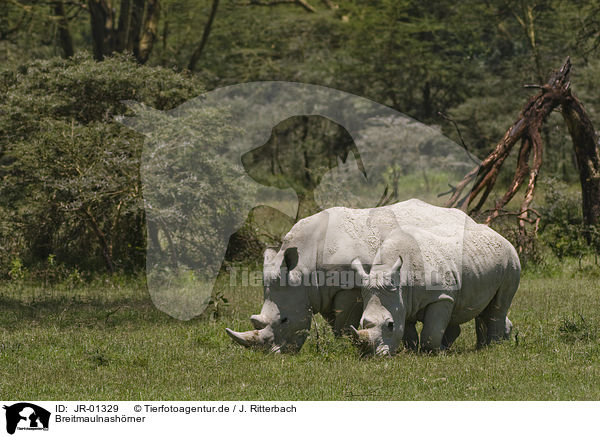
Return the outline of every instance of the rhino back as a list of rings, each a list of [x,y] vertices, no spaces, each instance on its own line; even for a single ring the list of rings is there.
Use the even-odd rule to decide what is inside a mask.
[[[359,258],[362,263],[366,265],[380,263],[375,258],[381,246],[391,233],[404,226],[412,226],[424,229],[443,226],[453,233],[475,222],[463,212],[459,210],[433,206],[416,199],[413,199],[383,207],[367,209],[333,208],[328,210],[328,221],[327,228],[324,233],[323,254],[320,266],[324,268],[328,266],[348,266],[354,258]]]
[[[381,269],[389,268],[400,256],[404,262],[401,269],[401,282],[405,300],[410,303],[409,319],[418,320],[423,309],[428,305],[439,300],[451,300],[454,304],[452,323],[463,323],[473,318],[483,311],[495,295],[500,286],[506,281],[517,281],[520,274],[520,266],[517,254],[513,246],[504,238],[487,226],[472,222],[463,227],[443,225],[427,227],[404,226],[394,231],[381,247]]]
[[[307,273],[317,270],[335,270],[348,269],[353,259],[358,258],[365,266],[382,262],[376,257],[383,242],[396,230],[402,227],[413,227],[419,229],[444,229],[448,235],[461,235],[464,228],[476,223],[462,211],[456,209],[437,207],[416,199],[412,199],[391,205],[377,208],[359,209],[340,207],[330,208],[303,219],[296,223],[284,238],[281,250],[272,262],[278,266],[282,263],[284,250],[294,247],[298,249],[298,266],[302,272]]]

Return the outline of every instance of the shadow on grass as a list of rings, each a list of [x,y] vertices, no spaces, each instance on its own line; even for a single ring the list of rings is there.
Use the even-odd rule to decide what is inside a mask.
[[[44,325],[62,328],[70,326],[83,326],[103,328],[141,322],[163,324],[184,323],[172,318],[156,309],[149,297],[124,297],[109,299],[72,296],[39,296],[32,300],[25,300],[19,297],[11,298],[0,294],[0,327],[11,331],[21,329],[26,326],[37,325]]]

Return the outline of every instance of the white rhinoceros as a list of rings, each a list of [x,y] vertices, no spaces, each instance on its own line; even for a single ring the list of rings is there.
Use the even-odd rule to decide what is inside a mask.
[[[448,226],[426,228],[410,226],[403,226],[393,231],[383,243],[379,253],[379,261],[367,274],[359,256],[351,263],[363,280],[362,295],[364,302],[364,309],[359,330],[353,330],[356,338],[366,351],[382,355],[395,353],[404,337],[415,338],[414,323],[422,320],[423,326],[420,336],[421,351],[434,351],[451,344],[460,332],[460,324],[476,318],[477,345],[480,347],[509,336],[512,324],[506,316],[520,280],[520,263],[516,250],[508,241],[487,226],[467,222],[463,235],[454,235]]]
[[[358,327],[363,309],[360,286],[361,277],[355,278],[354,268],[358,264],[380,264],[376,257],[383,242],[388,240],[394,231],[403,227],[445,229],[448,234],[460,239],[464,233],[464,228],[475,225],[474,221],[460,210],[433,206],[419,200],[413,199],[388,206],[368,209],[331,208],[299,221],[285,237],[281,247],[278,251],[268,249],[265,253],[263,274],[264,286],[264,303],[260,314],[250,317],[255,331],[237,332],[227,329],[227,333],[237,342],[245,346],[259,346],[276,352],[300,350],[310,329],[312,315],[318,313],[325,317],[338,335],[351,326]],[[407,331],[407,344],[416,347],[417,339],[414,324]],[[459,252],[453,252],[455,266],[460,266],[462,258]],[[449,343],[456,337],[456,327],[450,326]]]

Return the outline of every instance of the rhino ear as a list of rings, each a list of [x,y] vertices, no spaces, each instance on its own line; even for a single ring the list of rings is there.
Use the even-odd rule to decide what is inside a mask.
[[[392,267],[390,271],[393,275],[393,273],[397,273],[399,271],[403,264],[403,260],[401,256],[399,255],[398,259]]]
[[[403,260],[401,256],[399,256],[397,260],[389,271],[393,285],[399,286],[401,281],[400,282],[401,277],[400,270],[403,264]]]
[[[284,262],[282,266],[286,268],[289,273],[291,271],[297,266],[298,262],[298,251],[296,247],[290,247],[292,248],[287,248],[284,253]]]
[[[373,265],[377,265],[382,264],[381,255],[381,249],[380,247],[377,251],[373,260]]]

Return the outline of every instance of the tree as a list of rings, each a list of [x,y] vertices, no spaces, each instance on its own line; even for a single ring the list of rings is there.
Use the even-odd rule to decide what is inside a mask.
[[[146,62],[152,50],[158,31],[158,26],[160,14],[160,0],[121,0],[117,19],[111,0],[88,0],[94,56],[96,60],[101,60],[106,56],[116,52],[130,51],[141,64]]]
[[[458,104],[468,95],[471,82],[477,79],[480,72],[478,66],[473,60],[481,57],[487,50],[485,33],[478,21],[472,16],[486,14],[481,5],[457,6],[455,2],[443,1],[434,4],[409,0],[383,0],[373,3],[359,2],[340,4],[341,14],[345,17],[348,29],[346,51],[348,58],[338,65],[338,76],[346,79],[345,90],[350,86],[352,91],[392,107],[423,122],[439,122],[438,111],[445,111],[451,106]]]
[[[210,14],[208,19],[205,25],[201,41],[199,42],[198,47],[193,51],[192,55],[188,64],[188,69],[193,72],[208,40],[214,19],[218,8],[219,0],[213,0]]]
[[[59,31],[59,38],[60,44],[63,50],[64,57],[68,58],[74,55],[74,50],[72,38],[71,33],[69,27],[69,21],[66,14],[64,6],[64,2],[61,0],[54,0],[52,4],[53,11],[57,18]]]
[[[496,181],[502,165],[517,142],[521,141],[517,165],[512,182],[504,195],[487,214],[486,223],[488,224],[501,215],[506,214],[503,210],[527,179],[526,190],[518,212],[519,224],[522,235],[525,231],[525,223],[531,221],[530,216],[532,212],[530,208],[542,162],[543,146],[541,135],[542,124],[554,109],[560,106],[571,136],[577,160],[582,192],[582,207],[585,225],[595,226],[600,224],[600,153],[598,149],[599,138],[586,111],[578,98],[572,93],[570,80],[571,62],[568,58],[561,68],[555,72],[536,95],[530,98],[518,118],[506,132],[502,139],[479,167],[473,168],[457,186],[446,206],[450,206],[466,208],[480,198],[475,206],[469,210],[470,214],[477,214],[485,203]],[[474,181],[473,189],[465,194],[465,188]],[[534,221],[539,221],[539,213],[532,211],[538,217]],[[529,162],[532,152],[533,156],[531,167]]]
[[[115,117],[126,113],[127,109],[121,101],[134,99],[162,110],[170,109],[203,92],[203,86],[194,78],[159,67],[140,66],[130,57],[118,56],[96,63],[90,56],[78,54],[67,60],[34,61],[14,70],[4,71],[0,78],[0,148],[5,154],[0,160],[0,212],[0,246],[6,247],[1,256],[21,258],[29,265],[44,261],[50,255],[56,255],[56,261],[81,268],[94,269],[103,266],[107,271],[140,269],[144,266],[145,226],[139,174],[139,162],[143,141],[142,136],[116,122]]]

